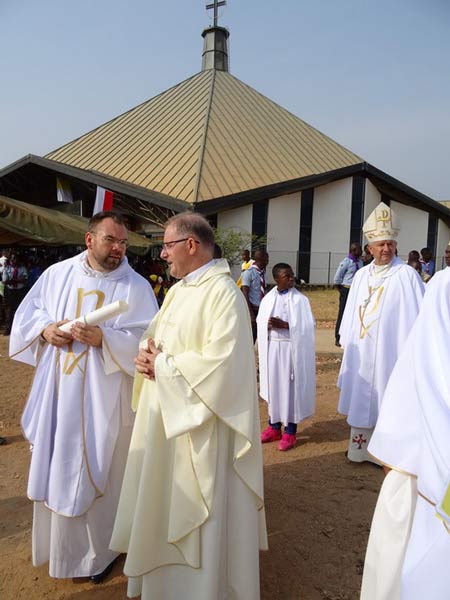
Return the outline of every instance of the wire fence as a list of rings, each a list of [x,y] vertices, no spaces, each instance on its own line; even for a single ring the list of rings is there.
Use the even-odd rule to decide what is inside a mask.
[[[284,262],[290,265],[293,269],[298,279],[303,279],[306,283],[320,285],[333,285],[335,273],[340,263],[346,255],[340,252],[313,252],[309,253],[290,251],[271,251],[269,252],[270,260],[268,271],[270,280],[270,270],[272,266],[280,262]],[[435,261],[436,270],[440,270],[446,267],[445,263],[444,256],[438,256]],[[407,255],[398,255],[403,260],[407,261]]]

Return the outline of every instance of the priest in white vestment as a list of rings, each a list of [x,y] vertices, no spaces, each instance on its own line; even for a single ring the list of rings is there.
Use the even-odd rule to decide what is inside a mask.
[[[377,420],[385,388],[401,349],[417,317],[424,291],[424,285],[417,272],[396,256],[396,240],[399,230],[397,215],[385,203],[380,203],[371,214],[363,226],[363,230],[369,242],[369,249],[374,258],[373,262],[357,272],[352,283],[340,330],[341,341],[344,351],[338,382],[340,393],[338,411],[346,416],[351,429],[348,451],[349,460],[357,462],[374,461],[367,452],[367,447]]]
[[[315,404],[315,324],[308,299],[294,287],[295,277],[292,268],[287,263],[277,263],[271,271],[276,284],[268,294],[262,299],[257,317],[260,384],[260,396],[268,402],[269,422],[268,427],[261,433],[261,443],[279,441],[278,450],[285,451],[292,449],[296,443],[297,424],[314,414]],[[285,430],[282,434],[282,424]]]
[[[182,599],[187,600],[259,600],[259,550],[267,547],[263,499],[262,453],[259,439],[259,419],[254,354],[249,314],[244,297],[232,279],[226,260],[213,260],[214,236],[208,223],[200,214],[182,213],[167,221],[161,257],[170,265],[170,274],[180,280],[168,293],[161,309],[144,336],[136,363],[137,371],[133,399],[137,412],[111,546],[115,551],[127,553],[124,571],[129,578],[128,595],[133,598],[142,593],[142,600]]]
[[[40,277],[19,306],[14,319],[10,342],[10,357],[36,367],[36,373],[22,418],[22,429],[32,448],[27,495],[34,501],[32,540],[32,560],[36,567],[49,561],[49,575],[57,578],[90,577],[98,584],[118,554],[108,548],[115,516],[133,422],[131,399],[134,370],[133,360],[138,350],[140,338],[158,307],[150,284],[129,266],[126,257],[127,231],[121,216],[106,211],[91,218],[86,236],[87,251],[49,267]],[[58,326],[119,300],[129,303],[127,311],[97,326],[78,323],[66,334]]]
[[[388,383],[378,421],[368,449],[381,463],[391,468],[384,481],[374,514],[365,561],[361,600],[448,600],[450,596],[450,581],[448,573],[450,557],[450,380],[449,376],[450,354],[450,267],[434,275],[428,284],[419,315]]]

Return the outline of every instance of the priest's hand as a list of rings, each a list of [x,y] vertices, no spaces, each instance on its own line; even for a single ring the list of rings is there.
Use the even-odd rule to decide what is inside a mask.
[[[88,325],[84,323],[79,322],[75,322],[71,329],[71,333],[73,338],[79,342],[91,346],[96,347],[100,347],[102,344],[103,335],[100,327]]]
[[[155,361],[157,356],[161,351],[157,348],[153,339],[149,338],[147,344],[147,349],[141,348],[138,355],[134,360],[136,366],[136,370],[140,373],[146,378],[151,380],[155,380]]]
[[[59,329],[59,326],[65,323],[70,322],[66,319],[49,325],[42,331],[41,336],[43,339],[51,345],[58,347],[61,347],[73,340],[72,339],[72,334],[64,332]]]
[[[268,323],[268,329],[289,329],[289,323],[277,317],[270,317]]]

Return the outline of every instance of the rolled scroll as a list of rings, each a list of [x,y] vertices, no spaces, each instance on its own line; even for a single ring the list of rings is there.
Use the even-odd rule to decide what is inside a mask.
[[[59,326],[59,329],[64,332],[69,333],[72,326],[77,322],[84,323],[93,326],[98,325],[103,322],[127,311],[128,309],[128,302],[120,300],[102,307],[76,319]]]

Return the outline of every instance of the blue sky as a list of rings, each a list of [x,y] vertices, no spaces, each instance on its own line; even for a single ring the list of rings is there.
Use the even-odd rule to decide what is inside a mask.
[[[228,0],[228,5],[220,10],[220,24],[230,28],[230,70],[234,75],[384,171],[436,199],[450,199],[450,0]],[[0,168],[29,153],[43,155],[198,72],[201,68],[202,30],[211,23],[203,0],[89,0],[0,0]]]

